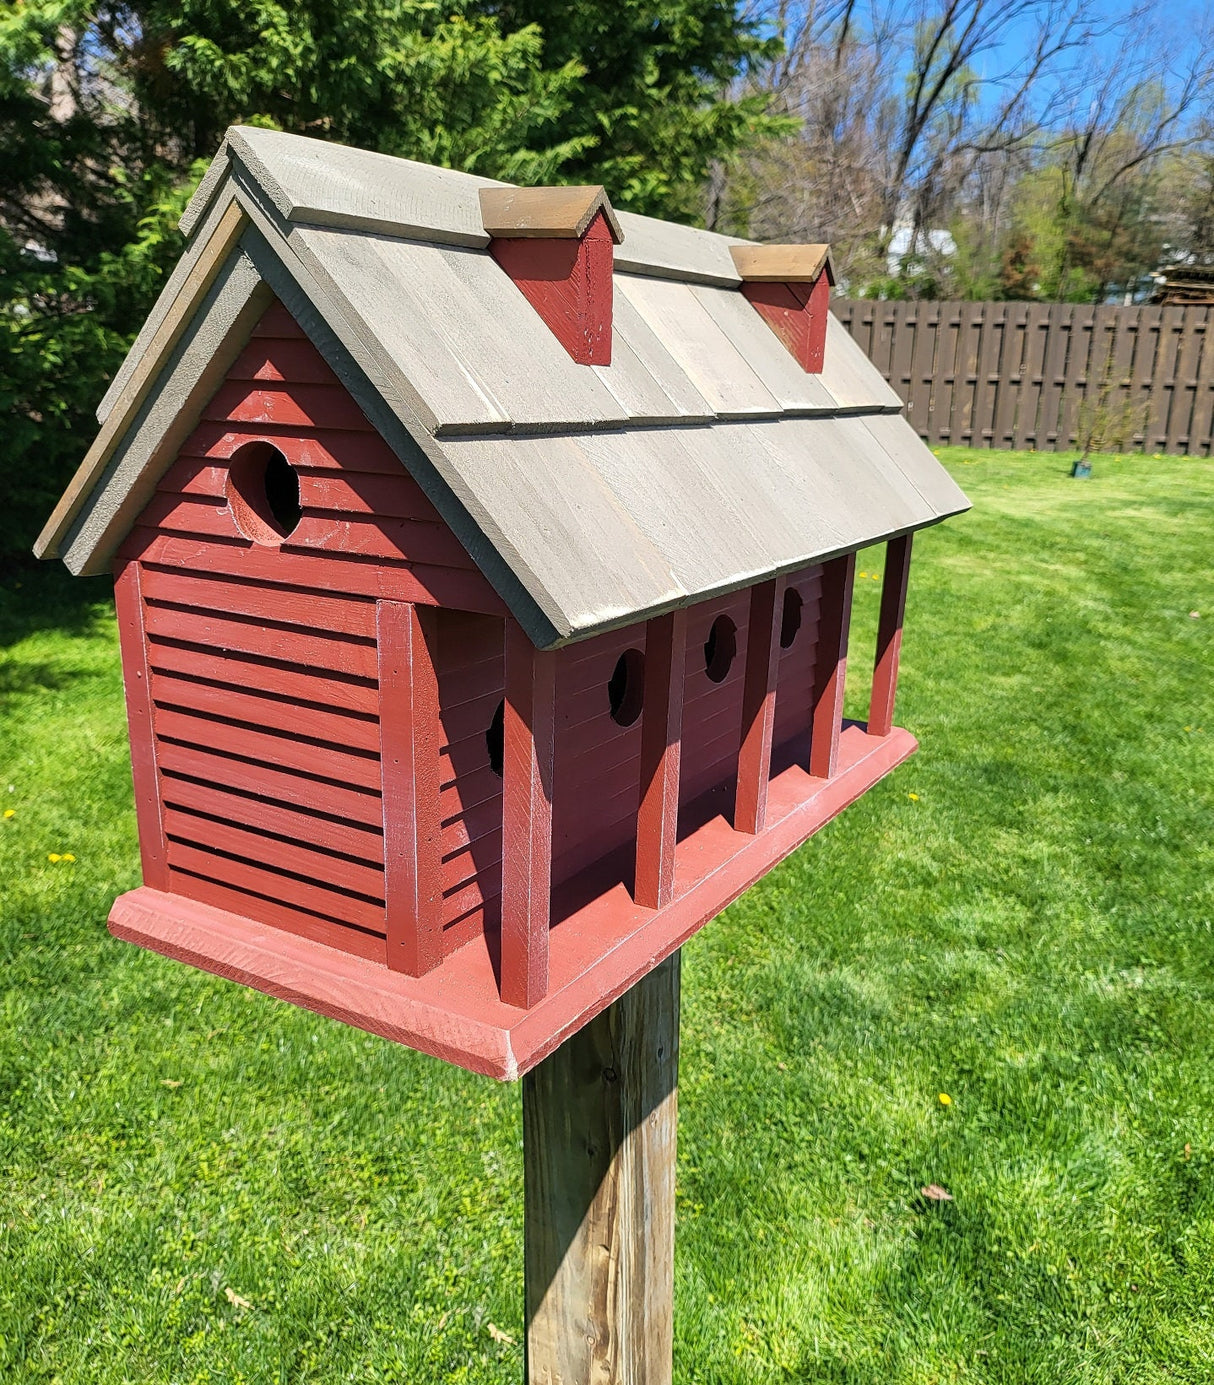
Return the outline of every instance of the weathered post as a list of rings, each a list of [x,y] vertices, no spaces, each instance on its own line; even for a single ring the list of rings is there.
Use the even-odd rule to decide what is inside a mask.
[[[672,1374],[673,1262],[680,978],[680,954],[674,954],[524,1077],[526,1372],[528,1385],[670,1385]]]

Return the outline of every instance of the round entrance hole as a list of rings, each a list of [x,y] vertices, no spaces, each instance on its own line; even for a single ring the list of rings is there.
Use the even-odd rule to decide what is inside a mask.
[[[634,723],[640,715],[643,703],[644,655],[638,649],[629,649],[620,655],[607,686],[609,705],[612,718],[618,725],[626,727]]]
[[[735,624],[728,616],[720,615],[714,621],[704,646],[705,671],[709,679],[715,683],[723,682],[730,670],[736,654],[737,645]]]
[[[800,594],[795,588],[789,587],[784,594],[779,642],[782,649],[790,648],[801,628],[803,612],[803,600]]]
[[[280,450],[268,442],[258,441],[242,446],[229,460],[228,499],[238,527],[245,536],[256,543],[278,544],[295,530],[302,516],[299,479],[294,469]]]

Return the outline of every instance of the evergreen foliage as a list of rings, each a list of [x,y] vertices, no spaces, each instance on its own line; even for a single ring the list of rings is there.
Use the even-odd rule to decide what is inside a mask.
[[[24,554],[89,441],[93,409],[182,246],[176,220],[228,124],[255,123],[520,182],[603,182],[617,205],[650,213],[692,217],[710,162],[784,126],[763,116],[765,96],[730,100],[725,87],[750,63],[771,50],[726,0],[586,0],[575,7],[530,0],[509,4],[422,0],[176,0],[134,0],[90,6],[80,0],[23,0],[0,11],[0,411],[8,447],[0,513],[0,553]]]

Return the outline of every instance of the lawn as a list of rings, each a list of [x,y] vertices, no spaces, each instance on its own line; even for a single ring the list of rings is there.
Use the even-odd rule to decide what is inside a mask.
[[[1101,457],[1090,481],[1072,481],[1058,456],[945,452],[975,511],[917,538],[898,719],[922,739],[920,752],[685,947],[675,1379],[682,1385],[804,1381],[886,1385],[944,1382],[1209,1382],[1214,1376],[1214,666],[1214,461]],[[0,1381],[18,1383],[515,1382],[522,1380],[520,1093],[113,941],[103,927],[111,897],[138,882],[116,639],[105,587],[46,568],[0,580],[0,810],[0,1123]],[[872,552],[860,559],[850,709],[859,714],[879,590]],[[931,1203],[918,1190],[933,1182],[954,1199]]]

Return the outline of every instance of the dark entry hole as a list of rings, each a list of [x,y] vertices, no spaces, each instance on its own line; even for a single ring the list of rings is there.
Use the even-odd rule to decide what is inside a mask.
[[[493,773],[500,778],[503,774],[504,744],[504,701],[499,701],[486,734],[486,743],[490,767]]]
[[[799,592],[790,586],[784,593],[780,635],[780,647],[786,649],[791,647],[801,627],[803,611],[803,600]]]
[[[643,703],[644,657],[639,650],[629,649],[619,657],[607,686],[611,716],[616,723],[622,726],[628,726],[634,723],[640,715]]]
[[[728,616],[720,615],[714,621],[704,646],[705,671],[709,679],[717,684],[724,681],[729,672],[736,654],[736,626]]]
[[[268,442],[258,441],[240,448],[229,461],[229,498],[238,526],[245,535],[256,542],[275,543],[290,535],[298,525],[302,516],[299,477],[281,451]]]
[[[264,487],[267,504],[275,525],[284,536],[290,534],[299,524],[301,517],[300,485],[297,474],[280,452],[274,449],[267,460],[264,478]]]

